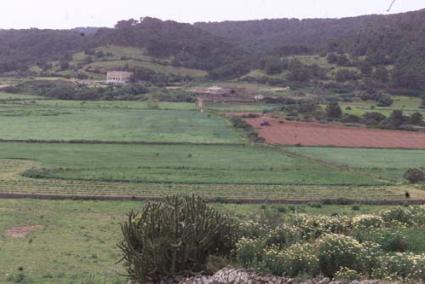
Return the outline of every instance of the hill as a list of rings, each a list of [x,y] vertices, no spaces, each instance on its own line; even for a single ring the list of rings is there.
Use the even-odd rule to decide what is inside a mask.
[[[418,95],[418,91],[425,91],[425,10],[392,15],[375,15],[338,19],[283,19],[231,22],[185,24],[146,17],[139,20],[130,19],[118,22],[114,28],[78,28],[71,30],[0,30],[0,73],[12,72],[23,75],[40,75],[79,76],[98,79],[108,69],[127,69],[139,74],[144,81],[166,81],[161,76],[173,74],[172,81],[190,80],[207,76],[212,80],[239,79],[284,86],[304,84],[340,90],[367,89],[381,89],[385,91],[400,90]]]

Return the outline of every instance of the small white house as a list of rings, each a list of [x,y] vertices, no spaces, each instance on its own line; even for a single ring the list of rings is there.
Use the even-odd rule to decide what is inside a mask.
[[[107,74],[106,83],[111,84],[124,84],[129,82],[133,74],[132,72],[120,71],[108,71]]]
[[[264,100],[264,96],[262,95],[255,95],[254,98],[255,101],[260,101]]]

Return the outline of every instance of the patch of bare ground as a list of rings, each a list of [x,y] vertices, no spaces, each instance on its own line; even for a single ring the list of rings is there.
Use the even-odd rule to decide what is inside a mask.
[[[39,230],[45,227],[41,225],[28,225],[26,226],[22,226],[11,228],[6,230],[5,234],[7,237],[16,238],[25,238],[27,235],[36,230]]]

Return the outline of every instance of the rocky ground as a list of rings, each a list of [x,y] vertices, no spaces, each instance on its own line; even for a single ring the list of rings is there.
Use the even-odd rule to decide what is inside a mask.
[[[229,268],[224,268],[212,276],[199,276],[182,280],[178,283],[183,284],[225,284],[229,283],[236,284],[302,284],[381,284],[386,282],[374,280],[348,281],[332,280],[328,278],[319,278],[304,280],[281,277],[266,275],[260,275],[255,273],[255,272],[243,269]]]

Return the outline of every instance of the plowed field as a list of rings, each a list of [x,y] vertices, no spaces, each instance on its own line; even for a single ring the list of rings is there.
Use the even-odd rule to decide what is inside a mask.
[[[245,120],[259,131],[259,135],[265,139],[267,143],[272,144],[292,145],[315,146],[361,147],[380,148],[394,148],[421,149],[425,149],[425,133],[421,132],[416,132],[392,130],[371,129],[360,127],[348,127],[336,124],[326,124],[302,122],[279,121],[271,118],[255,118]]]

